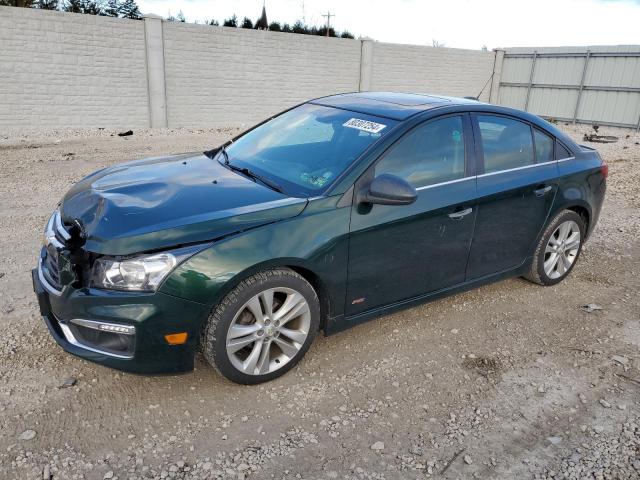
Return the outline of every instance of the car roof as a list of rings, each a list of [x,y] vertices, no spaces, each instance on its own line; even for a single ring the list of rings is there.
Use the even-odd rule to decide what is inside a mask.
[[[416,114],[435,107],[471,104],[478,105],[478,101],[469,99],[436,95],[392,92],[361,92],[357,93],[348,93],[329,96],[316,99],[308,103],[339,108],[365,114],[384,117],[400,121],[408,118]]]

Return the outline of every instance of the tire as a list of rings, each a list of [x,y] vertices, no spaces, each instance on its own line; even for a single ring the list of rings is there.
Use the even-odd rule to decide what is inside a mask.
[[[541,285],[548,286],[557,284],[566,278],[575,266],[581,253],[586,233],[586,225],[584,219],[574,211],[568,210],[563,210],[552,219],[543,233],[535,250],[529,271],[523,276],[528,280]]]
[[[201,345],[205,358],[217,371],[231,381],[242,384],[258,384],[280,377],[296,365],[309,348],[319,330],[320,320],[320,302],[314,289],[303,277],[290,269],[280,268],[258,273],[242,281],[215,307],[202,332]]]

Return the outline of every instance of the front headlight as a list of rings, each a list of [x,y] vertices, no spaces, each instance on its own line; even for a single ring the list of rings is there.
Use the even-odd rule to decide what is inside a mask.
[[[200,249],[192,247],[173,251],[147,255],[125,259],[118,259],[107,257],[98,258],[94,263],[91,278],[91,287],[107,289],[150,292],[156,290],[160,284],[176,266],[180,262]]]

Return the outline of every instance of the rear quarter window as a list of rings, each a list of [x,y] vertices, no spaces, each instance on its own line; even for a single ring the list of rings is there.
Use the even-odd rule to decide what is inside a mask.
[[[539,130],[534,129],[534,137],[536,152],[536,163],[542,163],[552,161],[554,160],[554,139],[548,135]]]
[[[573,156],[569,150],[561,143],[559,141],[555,141],[555,159],[558,160],[569,158]]]

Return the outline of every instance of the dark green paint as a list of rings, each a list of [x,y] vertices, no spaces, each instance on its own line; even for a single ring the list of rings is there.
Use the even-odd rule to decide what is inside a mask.
[[[128,255],[199,243],[203,248],[176,268],[154,294],[99,291],[74,283],[59,297],[45,293],[36,277],[34,284],[45,320],[57,341],[72,354],[116,368],[140,372],[183,371],[192,368],[200,330],[214,307],[240,280],[264,269],[286,266],[296,269],[313,283],[323,300],[324,331],[330,334],[373,317],[523,272],[548,218],[564,208],[582,209],[589,216],[589,233],[597,221],[605,190],[598,154],[583,150],[553,126],[530,114],[474,102],[447,103],[441,99],[422,106],[411,100],[405,105],[389,104],[395,97],[379,102],[364,95],[351,97],[320,99],[315,102],[400,120],[397,125],[359,157],[326,191],[322,197],[306,199],[288,197],[227,169],[202,153],[144,160],[102,170],[77,183],[64,198],[61,207],[64,221],[80,221],[87,239],[83,249],[94,255]],[[374,177],[374,163],[405,133],[429,119],[452,114],[464,114],[466,157],[466,180],[419,190],[417,201],[407,206],[364,205],[357,202],[358,194]],[[482,170],[482,153],[474,142],[472,119],[474,111],[517,116],[556,137],[574,153],[575,159],[501,174],[476,177]],[[72,346],[61,337],[53,318],[85,318],[137,326],[137,341],[133,360],[116,359]],[[188,331],[188,344],[172,347],[165,342],[164,334]],[[448,215],[465,208],[472,208],[474,213],[456,221]],[[533,192],[542,185],[552,185],[552,192],[540,198]]]

